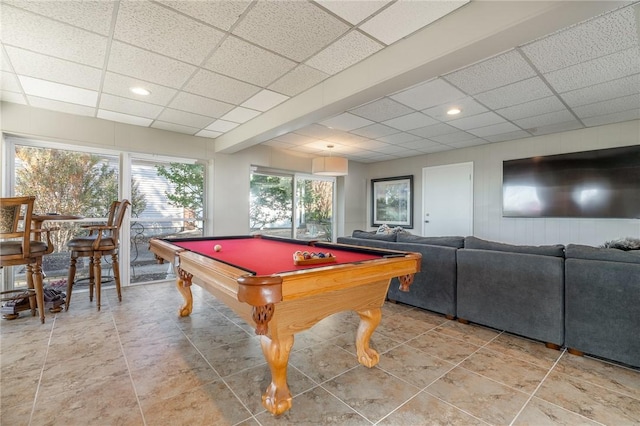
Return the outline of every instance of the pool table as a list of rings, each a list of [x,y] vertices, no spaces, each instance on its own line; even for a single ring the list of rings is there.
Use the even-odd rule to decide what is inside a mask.
[[[352,310],[359,314],[360,320],[355,343],[359,363],[371,368],[379,362],[379,354],[369,346],[370,338],[381,319],[381,311],[392,277],[398,277],[403,291],[408,291],[414,275],[420,269],[420,254],[320,242],[310,242],[266,236],[232,236],[179,239],[151,239],[150,248],[158,260],[166,260],[176,267],[177,287],[184,299],[178,315],[187,316],[192,312],[193,302],[190,286],[194,283],[201,286],[232,309],[249,324],[255,325],[255,331],[260,337],[262,350],[271,372],[272,380],[262,397],[263,406],[274,415],[280,415],[292,407],[291,395],[287,383],[287,369],[289,356],[294,340],[294,334],[309,328],[324,318],[338,312]],[[295,252],[324,254],[325,258],[293,259]]]

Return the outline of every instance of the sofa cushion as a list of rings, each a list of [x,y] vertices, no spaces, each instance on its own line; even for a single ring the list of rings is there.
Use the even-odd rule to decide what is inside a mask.
[[[397,237],[397,242],[402,242],[420,244],[431,245],[444,246],[456,248],[460,248],[464,247],[465,238],[461,236],[453,236],[431,237],[424,237],[407,233],[399,233]]]
[[[583,245],[569,244],[566,248],[566,258],[574,258],[591,260],[612,261],[616,262],[635,263],[640,264],[640,251],[624,251],[619,249],[607,248],[601,248]]]
[[[476,237],[467,237],[465,239],[464,248],[469,249],[490,250],[517,253],[542,255],[558,257],[564,257],[564,246],[560,244],[554,245],[534,246],[514,245],[484,240]]]
[[[373,232],[358,230],[354,230],[351,236],[355,238],[366,239],[370,239],[374,240],[387,241],[396,242],[396,233],[389,234],[377,234],[375,231]]]

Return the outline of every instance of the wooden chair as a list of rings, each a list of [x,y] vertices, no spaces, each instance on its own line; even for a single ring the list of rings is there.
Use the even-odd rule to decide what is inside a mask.
[[[45,322],[45,310],[43,286],[42,257],[52,252],[53,248],[50,237],[50,229],[31,229],[31,226],[35,196],[0,198],[0,267],[22,265],[26,265],[27,295],[29,299],[32,315],[35,316],[35,309],[39,311],[41,322]],[[2,292],[2,301],[13,300],[24,297],[25,290],[10,290]],[[41,233],[46,233],[46,242],[41,241]]]
[[[126,199],[121,201],[115,201],[111,204],[107,223],[103,225],[90,225],[82,227],[89,230],[89,235],[77,237],[69,241],[67,245],[71,253],[70,267],[68,275],[66,299],[66,310],[69,309],[73,286],[75,278],[77,257],[90,257],[89,274],[90,301],[93,301],[94,285],[96,292],[96,303],[99,311],[101,304],[101,258],[105,255],[111,255],[113,264],[113,270],[117,293],[119,301],[122,301],[118,257],[120,227],[130,202]]]

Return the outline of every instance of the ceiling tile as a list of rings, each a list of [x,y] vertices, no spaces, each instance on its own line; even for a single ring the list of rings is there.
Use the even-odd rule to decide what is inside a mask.
[[[241,107],[237,107],[221,117],[221,119],[230,121],[238,123],[243,123],[250,120],[256,116],[260,115],[261,112],[250,109]]]
[[[361,29],[388,45],[393,43],[411,34],[421,28],[435,21],[448,14],[467,3],[468,0],[463,1],[398,1],[369,20],[360,26]]]
[[[319,51],[348,30],[348,26],[333,16],[311,3],[298,1],[258,1],[233,30],[232,33],[263,47],[278,53],[298,62],[302,61]]]
[[[24,76],[19,76],[20,82],[26,94],[29,95],[66,102],[94,107],[96,106],[98,96],[98,92],[69,86]]]
[[[377,140],[370,139],[356,144],[355,146],[360,149],[374,150],[377,148],[382,148],[387,146],[390,144]]]
[[[104,65],[107,43],[106,37],[64,24],[8,6],[3,5],[1,17],[2,29],[2,44],[21,48],[100,68]]]
[[[596,126],[632,120],[636,120],[640,119],[640,108],[638,109],[625,111],[606,115],[587,118],[581,120],[588,126]]]
[[[211,117],[220,117],[235,107],[234,105],[201,96],[183,92],[180,92],[171,103],[170,107],[174,109],[190,112]]]
[[[108,65],[108,70],[122,74],[174,88],[179,88],[183,85],[196,69],[195,67],[173,59],[132,46],[122,43],[114,41],[111,47],[111,53]]]
[[[439,146],[440,144],[436,142],[426,139],[420,139],[418,140],[409,142],[401,144],[403,147],[410,149],[422,150],[426,149],[430,147]]]
[[[0,73],[0,90],[5,91],[13,92],[22,93],[22,89],[20,85],[17,76],[13,73],[4,71]]]
[[[437,121],[420,112],[414,112],[409,114],[389,120],[384,121],[383,124],[401,130],[406,131],[415,129],[431,125],[437,123]]]
[[[442,79],[438,78],[403,91],[389,96],[393,99],[417,110],[423,110],[467,97],[464,93],[454,87]]]
[[[536,128],[530,131],[535,135],[541,135],[561,132],[579,129],[584,128],[584,127],[581,123],[574,119],[568,122],[549,124],[551,125]]]
[[[400,132],[398,130],[378,123],[354,130],[350,132],[358,135],[368,137],[374,139]]]
[[[440,143],[447,144],[457,143],[468,140],[477,138],[473,135],[462,131],[458,131],[458,132],[441,135],[431,137],[432,140]]]
[[[493,135],[489,135],[482,137],[486,140],[493,142],[500,142],[521,139],[532,136],[528,132],[521,130],[517,131],[510,132]]]
[[[640,74],[636,74],[631,76],[609,81],[585,88],[572,91],[561,94],[562,99],[570,106],[574,107],[633,94],[640,94]]]
[[[13,68],[10,63],[9,59],[5,52],[5,49],[0,48],[0,71],[4,71],[13,72]],[[0,34],[1,36],[1,32],[0,30]],[[0,47],[2,47],[1,44]]]
[[[370,125],[374,123],[373,121],[352,114],[348,112],[339,115],[323,121],[320,123],[328,127],[336,129],[345,131],[349,131]]]
[[[171,10],[150,2],[136,1],[124,1],[120,3],[114,35],[114,39],[122,41],[158,53],[193,64],[199,65],[216,45],[222,40],[224,33]]]
[[[306,136],[318,139],[323,139],[324,137],[328,137],[333,134],[334,130],[322,125],[314,123],[304,127],[296,130],[295,133]],[[279,136],[278,139],[282,139]]]
[[[19,74],[55,82],[93,90],[98,90],[101,82],[102,70],[100,69],[31,52],[24,50],[7,46],[6,50],[16,73]]]
[[[204,129],[195,134],[197,135],[195,136],[210,138],[215,138],[221,135],[222,133]]]
[[[158,121],[154,121],[151,127],[154,128],[180,133],[186,134],[193,135],[199,131],[199,128],[190,127],[168,122]]]
[[[314,138],[302,134],[294,133],[287,133],[282,135],[281,135],[276,138],[277,140],[282,141],[291,145],[303,145],[311,142]]]
[[[451,147],[447,145],[437,144],[438,145],[429,146],[422,149],[418,150],[425,153],[432,153],[446,151],[451,150]]]
[[[470,116],[488,111],[487,108],[480,104],[470,97],[465,97],[457,100],[423,110],[422,112],[437,120],[447,122],[461,117],[462,116]],[[457,107],[462,113],[458,115],[449,115],[447,112],[453,107]]]
[[[488,143],[485,139],[475,138],[446,144],[448,146],[450,146],[456,148],[464,148],[473,146],[484,145]]]
[[[385,46],[377,42],[357,31],[352,31],[309,59],[305,63],[310,66],[331,75],[336,74],[352,65],[361,61],[380,50]]]
[[[561,111],[566,109],[565,105],[555,96],[551,96],[544,98],[497,110],[496,112],[511,121],[524,118],[543,114],[549,112]]]
[[[537,99],[547,97],[554,94],[540,78],[536,77],[530,79],[515,83],[479,94],[475,96],[476,99],[490,108],[495,109],[516,105]]]
[[[14,0],[3,0],[3,4],[12,5],[21,8],[48,18],[54,19],[77,27],[104,35],[108,35],[110,30],[113,13],[114,2],[110,1],[74,1],[70,0],[60,1],[36,1]]]
[[[203,128],[209,125],[214,119],[214,118],[197,114],[190,113],[173,109],[167,108],[157,117],[158,120],[197,128]]]
[[[562,69],[543,75],[550,84],[557,92],[561,93],[601,83],[623,77],[635,74],[640,73],[640,47],[637,46],[630,49],[599,58]]]
[[[484,127],[490,125],[498,124],[506,122],[506,120],[493,112],[486,112],[480,114],[449,121],[448,124],[463,130],[467,130],[480,127]]]
[[[108,94],[103,94],[100,99],[99,109],[107,110],[121,113],[131,115],[148,118],[153,118],[157,117],[163,109],[164,107],[126,98],[119,97]]]
[[[460,130],[456,128],[443,123],[437,124],[420,128],[409,131],[409,133],[417,135],[426,138],[452,133],[458,132]]]
[[[289,99],[289,97],[280,94],[269,90],[262,90],[255,95],[244,102],[241,106],[264,112]]]
[[[409,150],[413,155],[416,152],[412,149],[407,148],[403,146],[395,145],[387,145],[385,146],[377,147],[372,151],[393,155],[399,155],[397,156],[409,155]]]
[[[191,92],[200,95],[237,105],[243,102],[258,92],[260,88],[256,86],[233,79],[213,72],[201,69],[194,76],[185,87],[185,91]]]
[[[28,100],[30,105],[37,108],[41,108],[56,111],[77,115],[94,117],[96,113],[95,107],[92,107],[62,102],[50,99],[41,98],[33,96],[28,96]]]
[[[363,141],[368,139],[368,138],[343,131],[334,130],[331,134],[324,137],[323,139],[324,141],[345,146],[352,146]]]
[[[200,20],[217,27],[223,30],[228,31],[250,4],[252,0],[214,1],[195,1],[173,0],[158,0],[158,2],[177,10],[196,19]]]
[[[103,87],[103,92],[119,96],[137,100],[142,100],[141,95],[134,94],[129,89],[133,87],[143,87],[148,89],[151,93],[143,98],[145,102],[166,106],[176,94],[177,90],[144,81],[131,77],[110,72],[106,72]]]
[[[140,126],[147,127],[151,124],[153,120],[146,118],[138,117],[120,113],[111,111],[102,110],[98,110],[97,117],[107,120]]]
[[[640,93],[624,97],[613,99],[573,108],[573,110],[579,118],[587,118],[589,117],[606,115],[640,108]]]
[[[574,26],[523,46],[522,50],[542,73],[546,73],[564,68],[633,47],[638,45],[638,31],[634,7],[627,7],[622,9]]]
[[[514,122],[515,124],[524,129],[529,129],[542,127],[547,126],[552,124],[568,122],[576,119],[572,113],[565,109],[566,110],[548,113],[532,117],[516,120]]]
[[[321,0],[316,0],[317,3],[354,25],[360,22],[377,11],[392,1],[386,0],[349,1]]]
[[[229,131],[237,127],[240,124],[232,122],[219,119],[218,119],[205,128],[208,130],[215,131],[217,132],[224,133]]]
[[[400,144],[408,142],[411,142],[416,140],[421,139],[420,137],[406,132],[401,132],[403,133],[398,133],[390,135],[384,136],[377,139],[381,141],[392,144]]]
[[[267,88],[289,96],[294,96],[314,86],[329,77],[329,75],[306,65],[302,63]]]
[[[497,124],[470,130],[468,132],[479,137],[483,138],[488,136],[517,131],[521,129],[511,123],[505,123]]]
[[[414,112],[412,109],[393,100],[385,97],[353,109],[348,112],[376,122],[388,120]]]
[[[234,37],[228,37],[214,53],[204,66],[208,69],[244,81],[263,87],[267,86],[294,68],[297,64],[290,60]]]
[[[444,78],[465,92],[471,94],[476,94],[500,87],[519,81],[536,76],[536,72],[516,50],[513,50],[465,68],[461,70],[445,75]]]

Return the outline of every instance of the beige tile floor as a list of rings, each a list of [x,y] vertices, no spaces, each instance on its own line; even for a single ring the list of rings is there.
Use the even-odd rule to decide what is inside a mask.
[[[401,305],[385,304],[382,321],[371,342],[382,355],[379,365],[371,370],[357,364],[354,352],[355,329],[359,318],[353,313],[342,313],[326,319],[311,329],[297,335],[290,359],[288,378],[293,398],[293,409],[276,419],[262,408],[259,397],[269,382],[269,372],[252,329],[220,303],[194,286],[194,313],[185,319],[176,316],[181,297],[172,284],[164,283],[125,288],[123,302],[118,304],[113,290],[103,291],[103,306],[100,313],[88,300],[88,293],[76,292],[69,312],[48,315],[46,325],[30,315],[1,323],[0,424],[5,425],[286,425],[290,424],[389,425],[636,425],[640,424],[640,371],[586,357],[577,357],[527,340],[474,325],[464,325],[435,314]]]

